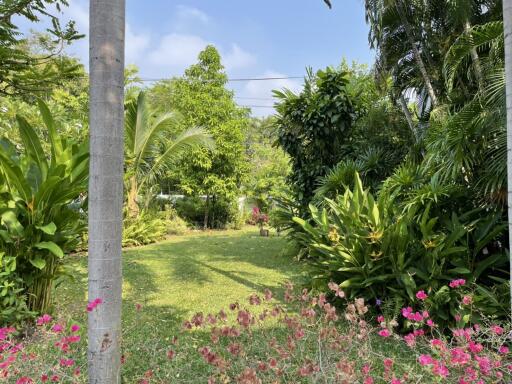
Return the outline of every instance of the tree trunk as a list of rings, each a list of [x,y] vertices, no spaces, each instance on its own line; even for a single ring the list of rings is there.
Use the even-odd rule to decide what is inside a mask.
[[[509,249],[512,244],[512,0],[503,0],[504,35],[505,37],[505,59],[506,81],[506,95],[507,117],[507,159],[508,211],[509,235]],[[512,298],[512,257],[510,260],[510,278],[511,300]],[[511,312],[512,310],[512,302],[511,304]]]
[[[400,94],[399,100],[401,107],[406,119],[413,136],[414,140],[417,141],[416,131],[414,125],[413,119],[409,109],[406,101],[402,94],[401,96]]]
[[[121,338],[121,303],[122,281],[121,254],[123,191],[124,107],[124,47],[125,25],[125,0],[90,0],[90,152],[89,207],[88,300],[101,299],[102,303],[88,314],[88,362],[89,384],[119,384],[121,380],[120,372],[121,360],[120,344]]]
[[[471,48],[471,56],[475,73],[476,78],[478,83],[478,87],[481,89],[483,86],[483,74],[478,53],[475,47]],[[464,25],[464,30],[466,34],[470,34],[471,25],[468,20]]]
[[[204,220],[203,225],[203,229],[206,230],[208,229],[209,213],[209,195],[207,195],[206,198],[205,205]]]
[[[138,193],[138,185],[137,181],[136,176],[131,176],[129,182],[129,190],[127,194],[127,203],[128,213],[131,218],[134,218],[138,216],[140,211],[139,206],[137,201]]]
[[[416,61],[422,76],[433,106],[437,106],[438,101],[427,70],[417,46],[414,37],[412,30],[409,24],[406,16],[402,8],[401,0],[396,2],[396,8],[399,15],[401,21],[404,26],[406,32],[407,38],[412,48],[414,57]]]

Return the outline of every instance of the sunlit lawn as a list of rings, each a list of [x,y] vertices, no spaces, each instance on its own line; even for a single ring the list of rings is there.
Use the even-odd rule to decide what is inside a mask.
[[[260,237],[257,228],[249,227],[240,231],[196,232],[181,236],[153,245],[125,250],[123,254],[124,262],[123,316],[124,350],[126,361],[124,368],[125,377],[137,378],[149,368],[154,368],[160,358],[165,357],[163,351],[169,347],[172,337],[178,334],[184,321],[196,312],[215,313],[236,301],[244,300],[254,292],[263,292],[266,287],[279,292],[283,283],[289,280],[299,280],[301,271],[300,265],[285,254],[286,242],[282,237]],[[87,287],[86,258],[82,257],[71,264],[76,270],[76,281],[63,283],[58,289],[56,312],[67,318],[72,317],[85,323],[85,308]],[[198,345],[207,337],[199,334],[196,338]],[[136,304],[142,304],[142,310],[137,310]],[[193,367],[194,362],[185,362]],[[184,378],[179,382],[189,382]],[[205,368],[199,359],[198,364]]]
[[[262,293],[267,287],[276,293],[277,301],[282,295],[282,284],[287,281],[301,282],[302,266],[286,253],[287,244],[285,239],[276,237],[260,237],[257,228],[249,227],[240,231],[194,232],[149,246],[124,250],[123,329],[123,381],[127,383],[139,383],[146,372],[151,371],[151,383],[205,383],[213,369],[199,355],[198,348],[211,344],[210,335],[205,331],[183,332],[182,326],[184,321],[197,312],[217,313],[222,309],[228,310],[229,304],[238,301],[247,304],[247,298],[254,292]],[[71,321],[86,325],[87,260],[84,256],[75,257],[70,261],[75,273],[74,281],[65,281],[58,289],[54,315],[62,322]],[[254,353],[252,360],[264,359],[268,348],[268,341],[273,337],[286,343],[287,333],[277,324],[272,321],[254,331],[250,342]],[[372,344],[377,357],[376,366],[381,365],[383,356],[392,356],[397,360],[413,363],[401,343],[375,338]],[[86,382],[86,334],[84,325],[77,364],[83,372],[78,382]],[[59,360],[54,350],[46,350],[35,339],[30,348],[49,362]],[[165,353],[170,349],[177,350],[178,354],[171,362]],[[174,336],[178,336],[178,345],[171,344]],[[316,343],[310,345],[314,356]]]

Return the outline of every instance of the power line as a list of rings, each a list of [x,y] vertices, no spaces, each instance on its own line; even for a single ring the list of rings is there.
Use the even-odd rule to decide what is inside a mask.
[[[253,97],[249,97],[233,96],[237,99],[246,100],[251,100],[268,101],[276,101],[272,98],[263,98]]]
[[[239,107],[252,108],[273,108],[271,109],[275,108],[272,106],[256,105],[239,105]]]
[[[280,80],[303,79],[303,76],[284,76],[282,77],[260,77],[238,78],[228,78],[226,82],[238,82],[259,81],[267,81]],[[172,80],[172,78],[137,78],[136,81],[141,82],[154,82]],[[202,80],[203,82],[212,81],[214,82],[219,80],[215,80]],[[177,79],[183,79],[182,77]]]

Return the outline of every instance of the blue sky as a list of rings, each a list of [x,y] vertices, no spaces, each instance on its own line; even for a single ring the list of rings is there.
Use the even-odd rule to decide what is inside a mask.
[[[350,61],[372,64],[374,54],[369,49],[367,39],[368,29],[364,19],[363,0],[333,0],[333,10],[329,10],[321,0],[260,0],[254,1],[226,0],[194,0],[190,1],[150,0],[127,0],[126,62],[138,65],[142,78],[165,78],[182,74],[184,69],[195,61],[198,53],[207,44],[214,44],[221,53],[230,78],[303,76],[307,65],[317,69],[330,65],[338,65],[343,57]],[[275,80],[264,82],[246,82],[229,84],[235,90],[238,104],[272,106],[271,89],[286,87],[296,90],[300,89],[301,80]],[[64,18],[74,19],[81,33],[88,33],[88,0],[72,0],[69,8],[64,10]],[[86,38],[68,49],[69,53],[81,58],[85,63],[88,59],[88,44]],[[253,113],[260,116],[272,113],[272,108],[254,108]]]

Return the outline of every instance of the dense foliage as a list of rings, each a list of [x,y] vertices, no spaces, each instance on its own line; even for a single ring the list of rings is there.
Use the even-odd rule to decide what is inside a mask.
[[[275,124],[278,128],[279,144],[291,158],[292,168],[290,179],[293,186],[293,194],[304,210],[313,196],[318,178],[325,175],[329,168],[337,164],[342,158],[343,148],[347,141],[351,129],[354,116],[354,108],[347,92],[347,86],[348,80],[345,71],[328,68],[324,71],[319,71],[315,76],[310,72],[305,83],[304,89],[298,96],[287,90],[274,92],[280,101],[277,105],[276,109],[278,113]]]
[[[239,191],[248,171],[244,142],[249,123],[248,111],[237,106],[233,98],[233,92],[226,88],[227,78],[220,55],[215,47],[209,46],[199,54],[198,62],[187,69],[184,76],[157,84],[149,91],[156,111],[170,107],[182,115],[182,129],[198,126],[211,135],[215,143],[215,152],[206,148],[196,150],[182,159],[181,164],[174,167],[166,179],[161,179],[161,185],[173,191],[181,191],[190,196],[204,196],[206,202],[203,213],[202,228],[221,228],[235,218],[225,210],[221,216],[227,220],[219,220],[220,216],[214,214],[219,207],[232,205],[238,196]]]
[[[262,119],[252,119],[246,138],[246,151],[247,155],[250,160],[250,168],[249,173],[244,183],[244,194],[260,209],[267,212],[273,207],[275,199],[287,194],[288,190],[287,177],[290,172],[290,161],[287,155],[281,148],[276,145],[277,138],[277,133],[274,127],[274,117]]]
[[[64,28],[60,26],[59,18],[51,13],[50,6],[54,7],[56,12],[61,12],[61,7],[69,5],[67,0],[8,0],[0,2],[0,95],[31,95],[44,91],[49,87],[70,78],[77,78],[79,67],[76,62],[60,55],[64,46],[82,37],[75,29],[74,22],[69,22]],[[21,33],[15,23],[21,19],[25,19],[31,22],[38,22],[42,18],[47,18],[51,23],[52,27],[48,30],[49,34],[36,36],[40,50],[34,50],[26,36]]]
[[[85,228],[80,213],[80,198],[84,196],[87,188],[88,166],[88,142],[76,143],[60,136],[57,123],[44,103],[40,102],[39,108],[48,136],[49,153],[44,151],[41,142],[32,126],[23,117],[18,116],[19,135],[23,143],[23,147],[21,151],[5,138],[0,142],[2,149],[0,153],[0,245],[2,286],[0,314],[2,323],[25,314],[20,309],[26,305],[28,310],[37,312],[46,311],[52,300],[52,290],[59,277],[66,273],[62,261],[64,254],[75,249]]]

